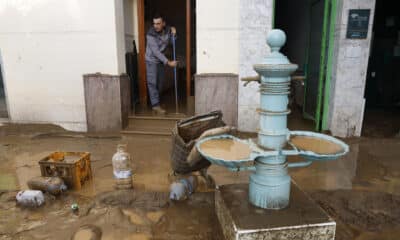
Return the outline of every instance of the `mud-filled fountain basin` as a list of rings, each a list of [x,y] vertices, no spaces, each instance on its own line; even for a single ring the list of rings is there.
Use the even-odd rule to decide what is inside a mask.
[[[223,160],[228,161],[235,161],[249,159],[252,151],[248,144],[245,143],[234,138],[225,137],[223,138],[215,138],[208,141],[203,142],[200,147],[205,155],[211,156],[214,158]]]
[[[282,149],[277,150],[264,148],[256,143],[254,139],[243,140],[231,135],[222,135],[210,137],[203,139],[197,143],[197,147],[200,153],[208,160],[214,164],[224,166],[234,171],[247,170],[255,170],[254,164],[257,158],[269,157],[288,156],[298,155],[308,160],[307,162],[288,163],[288,167],[299,167],[311,164],[309,161],[335,160],[344,155],[349,151],[348,146],[342,141],[330,136],[313,132],[305,131],[291,131],[289,137],[289,139],[286,146]]]

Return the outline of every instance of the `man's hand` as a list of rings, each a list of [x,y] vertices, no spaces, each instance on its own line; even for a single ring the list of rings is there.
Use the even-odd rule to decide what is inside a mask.
[[[176,67],[178,62],[176,61],[169,61],[167,62],[168,66],[172,67]]]
[[[175,27],[171,27],[171,32],[174,37],[176,34],[176,28]]]

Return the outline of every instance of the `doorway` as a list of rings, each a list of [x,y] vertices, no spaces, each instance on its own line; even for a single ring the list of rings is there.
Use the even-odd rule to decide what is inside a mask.
[[[291,103],[292,115],[289,120],[294,118],[301,124],[297,127],[313,129],[319,131],[328,129],[329,96],[332,60],[334,30],[336,15],[336,0],[298,0],[294,1],[286,0],[275,1],[275,27],[284,30],[287,36],[287,43],[282,49],[282,53],[286,55],[291,61],[299,66],[292,79],[292,99]]]
[[[8,114],[6,101],[5,90],[3,76],[2,64],[0,60],[0,118],[8,118]]]
[[[362,132],[362,136],[375,137],[387,137],[400,136],[400,42],[400,14],[396,5],[397,1],[376,1],[374,20],[369,60],[366,82],[365,94],[366,104]]]
[[[160,97],[161,107],[167,110],[167,113],[181,113],[186,114],[189,107],[187,103],[189,98],[193,96],[194,88],[193,76],[196,71],[195,40],[196,27],[195,20],[195,0],[172,0],[168,1],[158,0],[138,0],[139,42],[139,87],[140,103],[135,109],[135,115],[150,114],[151,112],[146,81],[145,54],[146,44],[145,35],[152,26],[153,17],[155,13],[159,13],[163,15],[168,26],[173,26],[177,29],[176,52],[176,58],[179,63],[176,69],[176,90],[175,88],[174,69],[167,66],[165,68],[164,80],[160,88]],[[165,52],[168,59],[173,59],[173,49],[171,45]],[[176,109],[176,92],[177,94],[178,109]]]

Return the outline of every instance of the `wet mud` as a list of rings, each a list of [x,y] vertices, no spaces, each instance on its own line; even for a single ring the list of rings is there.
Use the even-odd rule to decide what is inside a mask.
[[[320,139],[313,137],[299,136],[295,136],[290,139],[290,142],[299,149],[307,151],[311,151],[315,153],[322,154],[335,154],[343,151],[342,147],[339,145],[335,143],[326,140]]]
[[[369,137],[377,137],[381,138],[386,137],[395,137],[400,138],[400,108],[380,108],[372,109],[366,108],[365,110],[362,131],[362,136]]]
[[[250,157],[251,150],[249,146],[245,144],[235,140],[231,139],[213,139],[202,143],[200,147],[203,152],[208,155],[217,158],[227,160],[232,160],[232,161],[236,160],[245,159]]]
[[[221,235],[214,211],[214,190],[205,187],[204,181],[193,195],[183,202],[173,202],[168,199],[169,187],[172,180],[169,155],[171,141],[170,137],[122,137],[117,134],[92,136],[80,133],[71,133],[53,125],[0,125],[0,239],[71,239],[74,235],[80,238],[98,236],[100,230],[102,239],[221,239]],[[290,169],[291,178],[332,216],[338,222],[336,239],[363,240],[379,239],[384,240],[400,238],[400,214],[397,208],[400,203],[400,138],[360,138],[345,140],[350,146],[350,152],[340,160],[314,163],[309,168]],[[72,190],[55,197],[45,193],[45,205],[35,209],[24,208],[16,205],[15,198],[17,191],[28,189],[27,183],[31,178],[40,176],[39,160],[55,151],[90,152],[93,175],[93,180],[84,183],[80,191]],[[133,166],[133,190],[115,190],[111,159],[119,143],[127,143]],[[207,172],[214,178],[217,185],[248,182],[250,172],[231,172],[222,167],[212,165]],[[79,205],[79,211],[73,211],[70,206],[75,203]],[[291,156],[288,161],[300,161],[301,159]]]
[[[364,191],[337,190],[335,191],[317,191],[312,193],[311,195],[321,207],[341,225],[347,226],[345,231],[339,231],[336,240],[345,239],[354,238],[360,236],[362,232],[366,232],[378,234],[387,229],[395,229],[400,230],[400,210],[398,207],[400,204],[400,196],[385,193]]]

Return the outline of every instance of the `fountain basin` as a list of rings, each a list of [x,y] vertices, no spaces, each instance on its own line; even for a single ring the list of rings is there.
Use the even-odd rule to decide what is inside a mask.
[[[250,141],[237,138],[231,135],[224,134],[222,135],[207,137],[197,142],[196,146],[200,154],[212,163],[226,167],[232,170],[235,169],[246,166],[253,162],[258,155],[258,153],[251,147],[252,143]],[[232,159],[228,159],[225,157],[221,157],[221,152],[213,154],[213,152],[208,150],[204,148],[204,144],[208,143],[213,144],[217,140],[225,140],[233,142],[231,143],[227,142],[227,145],[231,145],[233,146],[235,142],[238,142],[245,145],[249,148],[249,155],[243,158]],[[227,147],[224,148],[227,149]],[[219,146],[214,146],[217,147]]]
[[[349,150],[349,146],[342,141],[329,135],[307,131],[288,131],[288,146],[280,150],[264,149],[252,140],[246,140],[240,139],[234,136],[225,134],[223,135],[207,137],[197,142],[196,147],[202,156],[212,163],[226,167],[232,170],[255,170],[252,166],[255,159],[261,157],[287,156],[298,155],[309,161],[318,161],[335,160],[346,154]],[[226,144],[234,146],[234,142],[237,142],[246,145],[250,151],[246,157],[236,158],[231,158],[221,157],[221,153],[217,153],[213,152],[203,148],[203,144],[208,142],[211,146],[214,140],[224,139],[229,142]],[[324,144],[330,144],[332,149],[338,149],[337,151],[326,153],[320,151]],[[306,162],[300,163],[289,164],[289,168],[294,167],[300,167],[307,166],[311,163]],[[322,146],[315,146],[316,142],[322,144]],[[307,140],[297,139],[295,138],[304,138]],[[235,148],[230,150],[235,151]]]
[[[291,131],[290,136],[289,143],[295,147],[298,155],[308,160],[316,161],[329,160],[335,160],[339,158],[349,152],[349,146],[342,141],[334,137],[324,134],[307,131]],[[319,149],[324,148],[323,144],[329,144],[332,150],[334,148],[339,149],[336,151],[332,151],[328,152],[318,151]],[[311,140],[306,142],[305,144],[294,143],[295,137],[300,137],[305,138]],[[313,145],[311,144],[317,144],[317,146]]]

